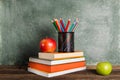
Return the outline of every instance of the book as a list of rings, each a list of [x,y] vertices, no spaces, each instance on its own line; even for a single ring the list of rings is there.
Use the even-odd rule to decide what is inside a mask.
[[[62,71],[51,73],[44,72],[33,68],[30,68],[29,66],[28,71],[33,73],[39,75],[50,78],[51,77],[53,77],[66,74],[75,72],[79,71],[86,70],[86,69],[85,65],[84,67],[80,67],[72,69]]]
[[[67,59],[70,58],[78,58],[84,56],[82,51],[78,51],[80,52],[76,52],[62,53],[57,53],[59,52],[51,53],[46,53],[40,52],[38,53],[38,57],[42,59],[53,60]]]
[[[48,72],[48,73],[55,72],[62,71],[74,68],[82,67],[86,66],[86,65],[85,61],[80,61],[78,62],[67,63],[65,64],[54,65],[50,66],[52,65],[47,65],[34,62],[29,62],[28,65],[30,67],[41,71]]]
[[[85,57],[75,58],[68,59],[58,60],[53,60],[53,61],[41,59],[40,58],[36,58],[30,57],[29,60],[29,62],[34,62],[48,65],[55,65],[68,63],[81,61],[85,61]]]

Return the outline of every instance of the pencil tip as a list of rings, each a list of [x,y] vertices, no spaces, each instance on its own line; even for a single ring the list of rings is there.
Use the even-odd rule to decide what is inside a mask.
[[[67,19],[70,21],[72,19]]]
[[[56,18],[52,19],[55,21],[58,19]]]
[[[76,18],[76,22],[79,22],[79,18]]]

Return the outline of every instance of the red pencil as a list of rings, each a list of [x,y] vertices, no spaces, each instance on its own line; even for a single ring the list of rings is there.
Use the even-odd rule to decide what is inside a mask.
[[[66,26],[65,31],[66,32],[67,32],[71,21],[69,18]]]
[[[60,18],[60,22],[65,32],[65,28],[62,18]]]
[[[57,19],[54,19],[55,22],[58,28],[59,32],[63,32],[62,31],[60,27],[59,23]]]

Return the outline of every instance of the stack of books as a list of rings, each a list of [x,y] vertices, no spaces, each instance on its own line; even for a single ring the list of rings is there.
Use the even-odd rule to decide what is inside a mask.
[[[84,54],[83,52],[78,52],[62,53],[47,53],[39,52],[38,54],[38,58],[36,58],[30,57],[29,60],[28,67],[28,71],[42,76],[47,77],[52,77],[61,75],[74,72],[81,71],[86,69],[86,63],[85,59]]]

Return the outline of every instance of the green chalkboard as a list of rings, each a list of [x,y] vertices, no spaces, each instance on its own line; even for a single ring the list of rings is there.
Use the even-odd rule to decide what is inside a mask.
[[[43,38],[47,37],[51,37],[57,40],[58,34],[54,28],[50,20],[54,18],[58,18],[62,17],[66,22],[69,17],[72,21],[77,17],[81,20],[80,21],[77,29],[75,32],[75,49],[78,50],[83,50],[85,54],[86,58],[87,64],[93,65],[101,61],[109,61],[115,65],[120,64],[120,4],[119,6],[120,0],[0,0],[0,64],[3,65],[27,65],[28,59],[31,56],[37,56],[37,54],[40,50],[39,49],[39,41]]]

